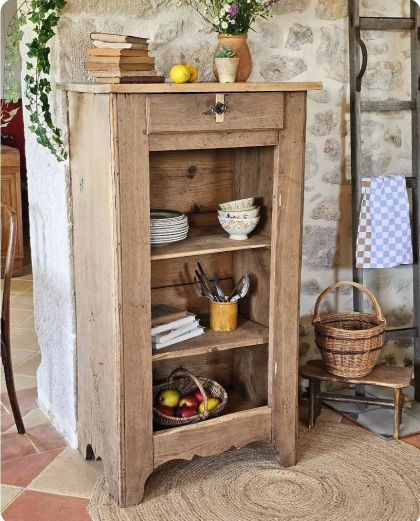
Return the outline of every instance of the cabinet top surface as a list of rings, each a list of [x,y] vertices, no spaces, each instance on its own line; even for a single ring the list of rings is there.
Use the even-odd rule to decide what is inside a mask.
[[[77,92],[100,93],[154,93],[158,94],[163,93],[216,93],[225,92],[229,93],[238,92],[286,92],[318,90],[322,90],[323,86],[322,82],[282,82],[262,83],[258,82],[226,83],[213,82],[209,83],[199,83],[194,83],[176,84],[172,83],[152,84],[108,84],[86,83],[63,83],[57,84],[57,89]]]

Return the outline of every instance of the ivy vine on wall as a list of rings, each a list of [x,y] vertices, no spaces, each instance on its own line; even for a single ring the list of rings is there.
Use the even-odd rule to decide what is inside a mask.
[[[29,114],[30,123],[29,130],[35,134],[38,143],[45,147],[61,162],[68,158],[62,139],[60,129],[55,126],[52,117],[49,96],[51,91],[50,74],[50,51],[49,42],[54,35],[61,13],[67,2],[66,0],[25,0],[20,6],[10,22],[6,42],[4,83],[5,87],[5,103],[16,102],[19,98],[19,87],[17,83],[12,81],[12,69],[19,56],[19,48],[23,35],[23,26],[30,24],[36,36],[27,44],[26,65],[27,72],[24,78],[24,85],[26,102],[25,107]],[[2,124],[10,120],[16,112],[2,108]]]

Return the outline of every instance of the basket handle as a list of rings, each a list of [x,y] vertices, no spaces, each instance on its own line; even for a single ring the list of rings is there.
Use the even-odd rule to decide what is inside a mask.
[[[374,307],[377,317],[380,321],[384,321],[381,308],[378,301],[372,292],[362,285],[361,284],[349,281],[341,281],[343,282],[338,282],[332,285],[323,291],[319,296],[316,303],[314,311],[314,316],[313,323],[321,321],[320,314],[320,309],[321,303],[326,296],[331,293],[335,291],[337,288],[345,286],[351,286],[358,289],[369,297]]]
[[[198,378],[186,369],[179,368],[172,371],[168,378],[168,382],[172,385],[173,378],[176,376],[183,376],[191,378],[197,386],[201,393],[203,397],[204,405],[204,414],[208,413],[208,402],[207,395],[204,388]]]

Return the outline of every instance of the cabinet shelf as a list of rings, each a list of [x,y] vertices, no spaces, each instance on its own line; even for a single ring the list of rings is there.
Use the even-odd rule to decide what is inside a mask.
[[[191,459],[195,456],[205,457],[225,451],[235,447],[240,447],[255,441],[271,441],[271,409],[267,406],[263,406],[226,414],[219,417],[194,424],[174,428],[155,432],[153,436],[154,448],[154,468],[172,459]]]
[[[200,355],[213,352],[260,345],[268,343],[268,328],[255,322],[239,317],[238,327],[235,331],[227,332],[215,332],[207,329],[203,335],[169,347],[154,352],[152,359],[154,361],[166,360],[184,357]]]
[[[271,244],[270,237],[256,233],[250,236],[248,240],[242,241],[237,241],[229,239],[228,235],[219,227],[214,228],[207,227],[205,228],[191,228],[187,239],[173,244],[154,247],[151,250],[151,260],[158,260],[178,258],[192,256],[252,249],[265,248],[269,248]]]

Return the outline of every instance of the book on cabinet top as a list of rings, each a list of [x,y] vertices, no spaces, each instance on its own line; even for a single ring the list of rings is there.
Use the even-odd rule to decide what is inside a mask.
[[[148,44],[140,44],[124,42],[114,42],[116,43],[109,42],[105,42],[98,40],[92,40],[92,45],[96,48],[102,48],[118,50],[148,50],[149,47]]]
[[[93,40],[98,40],[103,42],[114,43],[126,43],[143,44],[147,44],[149,38],[140,37],[129,35],[124,35],[108,33],[91,33],[90,37],[92,41]]]

